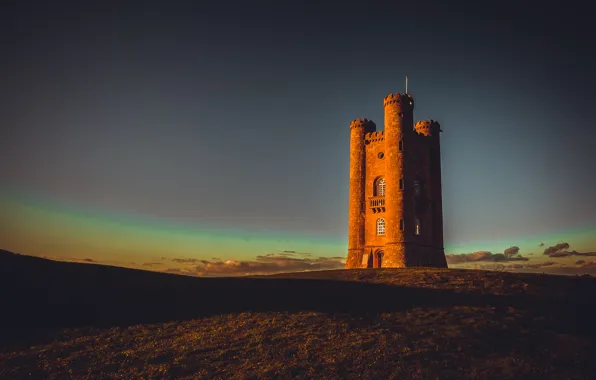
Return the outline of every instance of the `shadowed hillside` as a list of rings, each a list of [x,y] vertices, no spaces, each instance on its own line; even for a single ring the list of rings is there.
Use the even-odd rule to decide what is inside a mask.
[[[503,378],[523,376],[589,378],[596,374],[591,358],[596,356],[596,312],[594,301],[596,279],[588,277],[565,277],[458,270],[422,269],[347,270],[286,274],[262,277],[228,278],[198,278],[89,264],[57,262],[0,251],[0,283],[4,293],[0,343],[0,377],[15,378],[30,372],[40,376],[72,370],[75,377],[94,376],[200,376],[207,377],[260,376],[345,378],[431,377],[452,378]]]

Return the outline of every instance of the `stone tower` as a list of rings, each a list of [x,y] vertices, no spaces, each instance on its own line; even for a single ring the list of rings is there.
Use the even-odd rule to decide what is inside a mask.
[[[443,244],[441,173],[439,123],[432,120],[413,122],[414,100],[410,94],[391,94],[384,99],[385,129],[377,132],[375,123],[366,119],[355,119],[350,126],[350,177],[348,254],[346,268],[377,268],[381,267],[396,268],[421,266],[432,267],[447,267]]]

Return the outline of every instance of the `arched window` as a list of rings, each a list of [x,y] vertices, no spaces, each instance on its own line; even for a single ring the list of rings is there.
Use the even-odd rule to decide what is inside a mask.
[[[379,219],[377,219],[376,223],[377,235],[385,235],[385,219],[381,218]]]
[[[386,184],[386,180],[382,177],[378,177],[374,180],[373,185],[373,196],[385,196]]]
[[[415,221],[415,235],[421,235],[421,227],[420,222],[418,218],[416,218]]]
[[[385,192],[386,182],[384,178],[382,178],[378,181],[377,188],[377,195],[380,196],[385,196]]]

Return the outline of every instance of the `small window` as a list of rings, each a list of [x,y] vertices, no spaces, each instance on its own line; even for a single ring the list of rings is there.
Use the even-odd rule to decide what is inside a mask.
[[[416,180],[415,182],[414,180],[414,194],[415,196],[419,196],[421,193],[421,185],[420,181]]]
[[[404,189],[404,184],[403,186],[404,182],[403,179],[400,179],[399,182],[399,189],[402,190]]]
[[[416,218],[415,223],[415,235],[421,235],[421,227],[419,219]]]
[[[400,231],[403,231],[404,229],[404,220],[402,219],[400,219]]]
[[[381,218],[377,220],[376,225],[377,231],[377,235],[385,235],[385,220],[382,218]]]
[[[381,159],[385,158],[384,157],[384,153],[383,152],[379,152],[378,154],[378,158]]]
[[[402,152],[403,150],[403,140],[399,140],[398,147],[399,151]]]

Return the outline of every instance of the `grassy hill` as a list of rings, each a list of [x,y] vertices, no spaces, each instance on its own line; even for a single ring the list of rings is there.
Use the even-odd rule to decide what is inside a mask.
[[[0,251],[0,285],[3,292],[0,316],[0,378],[45,377],[95,378],[99,377],[238,378],[285,378],[446,379],[563,378],[596,379],[596,278],[458,270],[422,269],[342,270],[237,278],[199,278],[97,265],[58,262]]]

